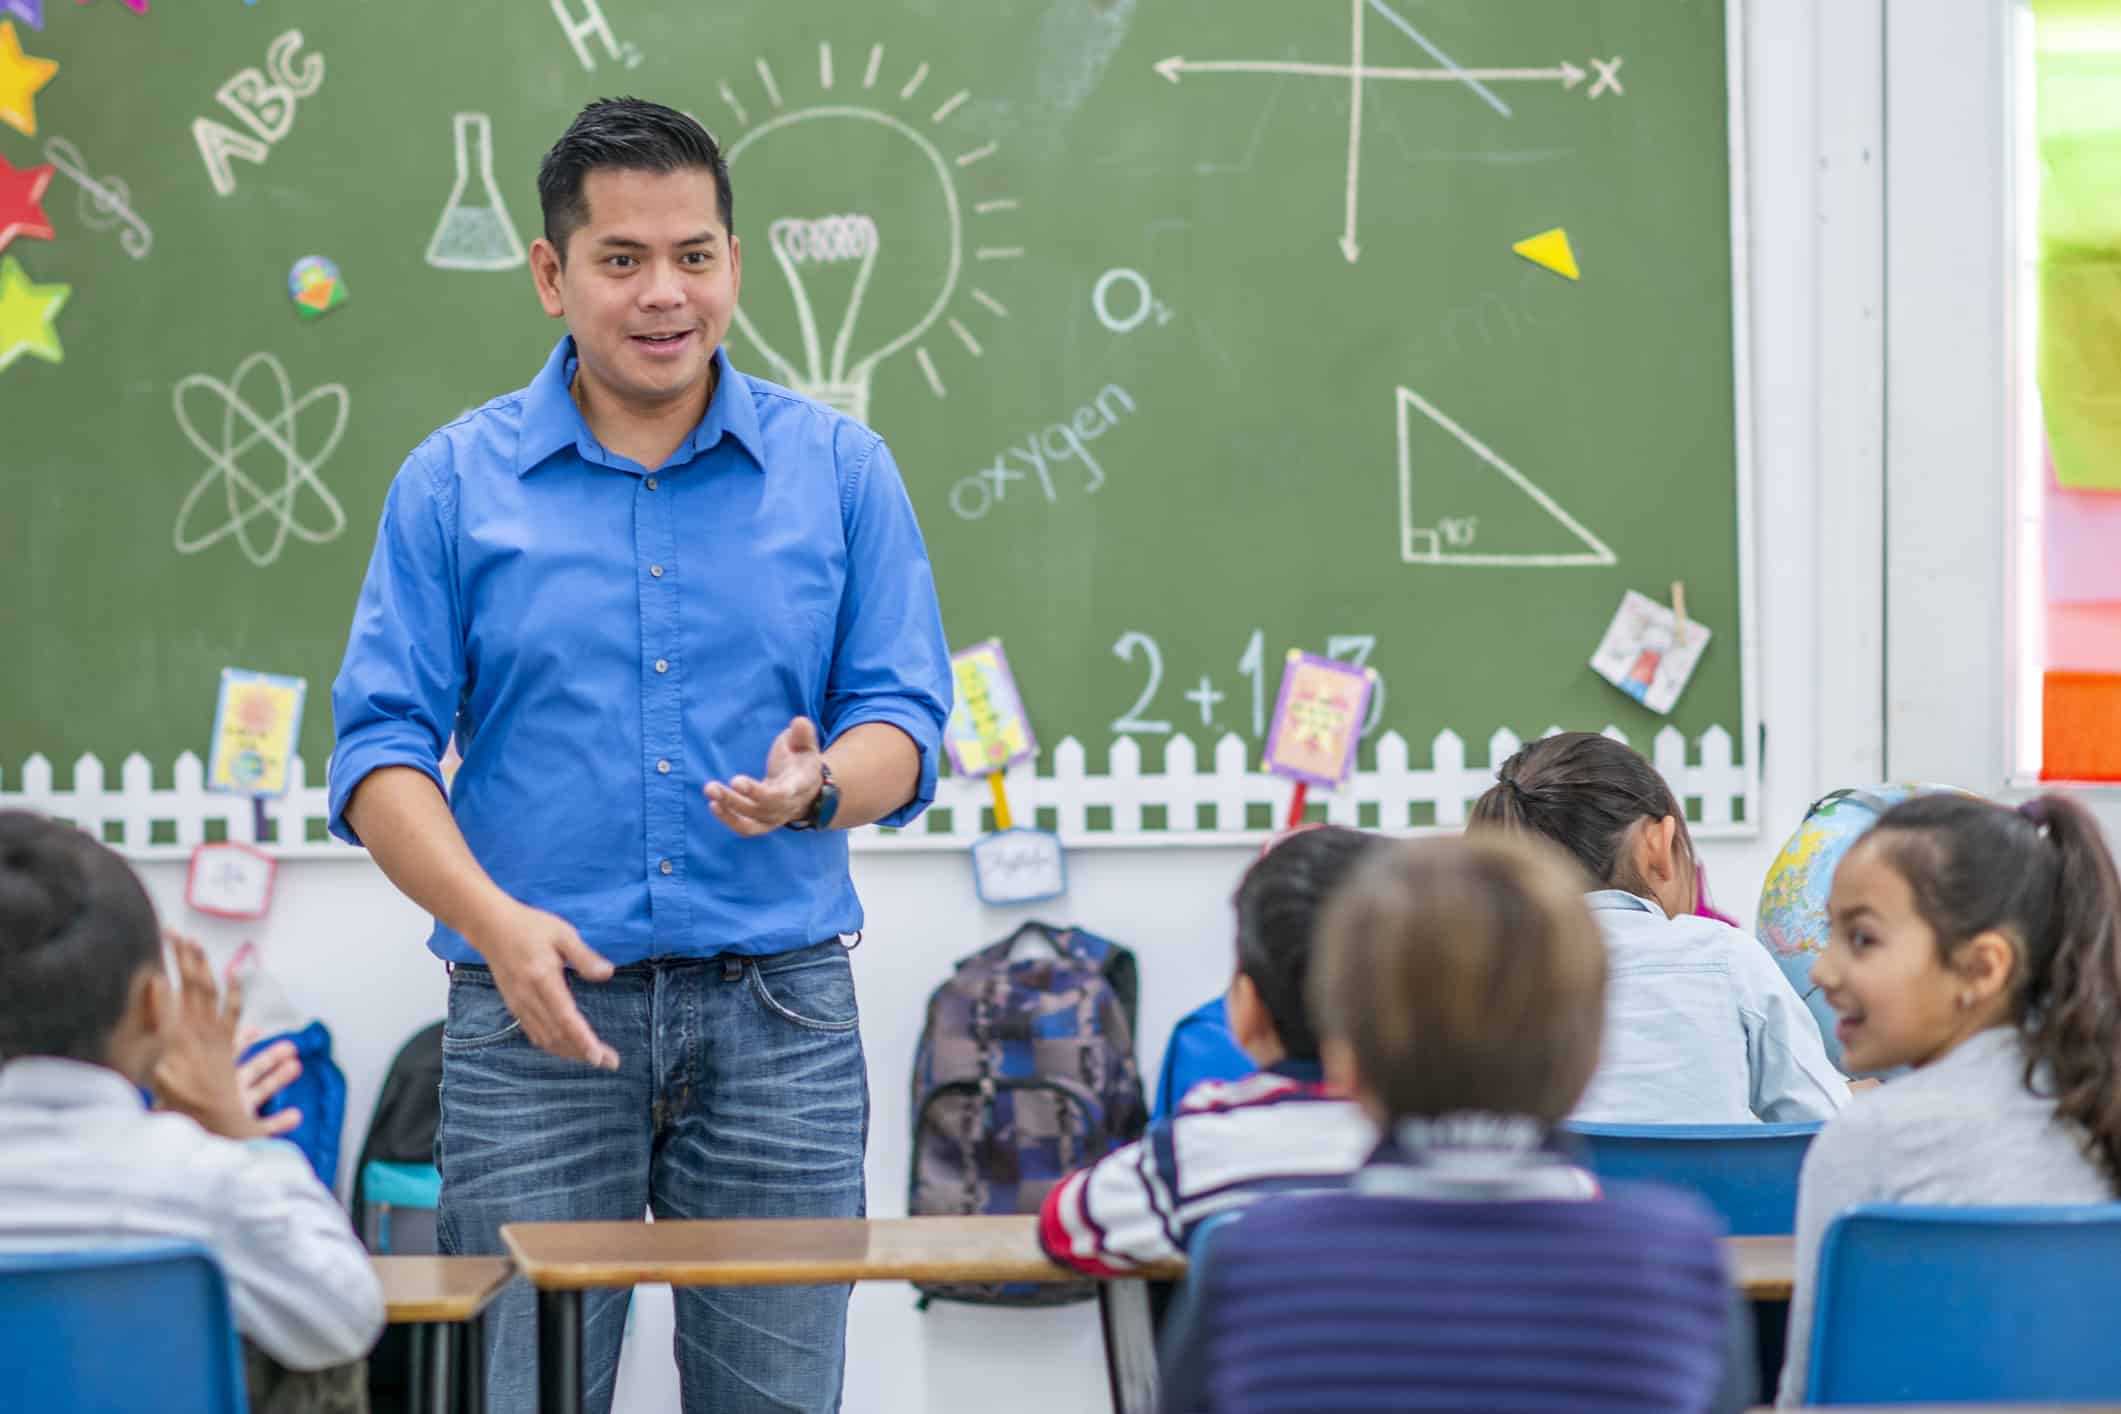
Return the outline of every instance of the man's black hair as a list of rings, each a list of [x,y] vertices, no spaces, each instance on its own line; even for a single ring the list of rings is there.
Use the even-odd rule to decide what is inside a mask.
[[[1317,1060],[1320,1046],[1306,1003],[1313,935],[1328,896],[1368,851],[1381,842],[1378,836],[1342,827],[1326,826],[1302,831],[1280,842],[1249,867],[1236,893],[1238,970],[1251,979],[1290,1059]]]
[[[674,109],[636,98],[624,97],[596,101],[582,110],[541,162],[538,184],[545,236],[565,263],[569,238],[590,220],[584,182],[591,171],[602,169],[634,170],[667,173],[690,169],[710,170],[716,183],[718,214],[725,231],[733,232],[733,196],[727,165],[715,140],[696,120]]]
[[[161,965],[159,934],[154,908],[134,872],[118,855],[74,828],[26,811],[0,811],[0,1058],[51,1056],[101,1064],[140,970]]]

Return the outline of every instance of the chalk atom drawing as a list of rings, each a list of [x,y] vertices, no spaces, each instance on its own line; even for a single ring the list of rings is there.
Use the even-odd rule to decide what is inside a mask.
[[[503,271],[523,266],[527,257],[494,177],[491,120],[485,113],[461,112],[454,116],[456,174],[452,190],[426,251],[425,262],[433,268],[470,271]]]
[[[186,438],[209,464],[181,502],[173,534],[173,547],[180,555],[198,554],[233,536],[251,564],[264,569],[279,560],[290,537],[311,544],[327,544],[344,532],[347,522],[342,506],[317,473],[343,439],[351,402],[344,384],[324,384],[295,399],[287,369],[273,353],[258,352],[244,359],[226,382],[203,372],[180,379],[172,392],[175,417]],[[269,414],[251,400],[259,390],[271,394]],[[260,465],[278,470],[279,485],[271,486],[272,472],[252,473]],[[324,429],[313,450],[304,450],[319,427]]]
[[[941,101],[914,101],[930,71],[923,61],[903,85],[880,84],[885,48],[878,43],[867,50],[857,101],[808,101],[786,76],[804,69],[784,65],[780,79],[762,57],[753,61],[756,83],[740,77],[717,80],[714,92],[741,124],[763,116],[725,148],[732,168],[758,150],[785,150],[770,174],[802,173],[803,198],[770,191],[765,200],[782,208],[768,224],[772,267],[758,267],[734,317],[737,334],[763,357],[775,378],[860,420],[869,421],[876,371],[895,356],[909,354],[924,386],[939,400],[950,391],[937,355],[955,349],[976,361],[987,352],[991,323],[971,309],[954,308],[967,260],[1021,259],[1025,247],[968,241],[968,225],[1001,223],[1006,239],[1022,203],[1007,195],[970,200],[964,189],[999,166],[1000,142],[955,135],[947,152],[928,129],[964,127],[971,91],[957,88]],[[821,45],[815,72],[822,91],[853,90],[852,74],[836,72],[830,47]],[[971,301],[996,319],[1007,318],[1007,306],[986,289],[970,289]],[[898,196],[877,205],[877,163],[887,164]],[[836,157],[859,149],[864,156],[819,164],[819,151]],[[949,334],[932,348],[925,341],[931,332]],[[893,111],[893,89],[906,112]]]
[[[1408,564],[1535,568],[1613,566],[1618,560],[1610,548],[1537,484],[1418,393],[1403,386],[1396,389],[1401,557]],[[1415,414],[1449,435],[1449,459],[1418,466],[1414,452]],[[1470,493],[1489,507],[1501,503],[1512,515],[1467,515],[1463,503],[1468,494],[1470,471]],[[1556,552],[1545,548],[1547,522],[1560,526],[1573,547]],[[1479,484],[1497,478],[1515,492],[1496,495],[1496,486]],[[1530,540],[1538,549],[1515,548]],[[1507,520],[1498,533],[1495,520]]]

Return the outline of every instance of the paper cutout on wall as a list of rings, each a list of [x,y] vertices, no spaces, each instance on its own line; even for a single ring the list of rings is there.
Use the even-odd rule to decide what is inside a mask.
[[[41,30],[43,21],[43,0],[0,0],[0,16],[10,16],[18,17],[28,24],[33,30]]]
[[[49,164],[17,169],[4,155],[0,155],[0,250],[4,250],[17,236],[42,240],[53,240],[54,232],[41,202],[55,174],[55,168]]]
[[[221,673],[206,788],[211,791],[260,796],[284,795],[288,788],[288,765],[298,741],[306,693],[306,680],[229,668]]]
[[[290,273],[288,282],[289,292],[300,316],[306,320],[314,320],[347,302],[348,292],[344,279],[335,263],[325,257],[308,256],[295,263]]]
[[[2109,781],[2121,779],[2121,674],[2101,673],[2048,672],[2043,681],[2043,780]]]
[[[2046,618],[2047,639],[2043,661],[2050,670],[2121,672],[2121,603],[2053,603],[2048,606]]]
[[[1038,746],[1000,640],[991,638],[951,654],[956,697],[943,737],[956,774],[977,775],[1006,770],[1008,766],[1034,757]]]
[[[54,323],[71,293],[71,285],[32,283],[17,257],[10,255],[0,258],[0,373],[26,354],[54,364],[63,361],[63,352]]]
[[[36,135],[35,96],[58,73],[58,62],[26,55],[21,48],[13,20],[0,20],[0,120],[28,136]]]
[[[198,912],[226,919],[259,919],[269,912],[277,864],[270,854],[237,841],[204,843],[193,849],[185,896],[187,905]]]
[[[1360,731],[1376,681],[1376,670],[1290,649],[1270,723],[1264,763],[1266,771],[1306,784],[1332,789],[1342,784],[1355,767]]]
[[[2059,483],[2051,454],[2046,461],[2042,523],[2047,600],[2056,603],[2121,600],[2121,535],[2121,493],[2064,489]]]
[[[1654,712],[1669,714],[1696,669],[1712,635],[1706,627],[1690,619],[1682,625],[1673,609],[1631,589],[1627,592],[1588,663],[1605,679]]]
[[[1580,280],[1580,271],[1565,229],[1554,228],[1516,243],[1512,247],[1513,252],[1542,267],[1573,281]]]

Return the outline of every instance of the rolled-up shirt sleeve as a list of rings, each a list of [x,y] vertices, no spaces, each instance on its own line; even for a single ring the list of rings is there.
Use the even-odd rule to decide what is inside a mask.
[[[440,767],[462,690],[464,655],[463,629],[455,589],[455,502],[448,481],[417,451],[398,473],[386,497],[375,547],[355,609],[344,659],[332,693],[336,740],[329,773],[329,828],[337,838],[361,844],[344,814],[355,789],[371,772],[388,765],[418,768],[442,788]]]
[[[920,756],[919,781],[913,798],[877,823],[896,828],[913,821],[935,798],[942,730],[951,709],[953,688],[948,651],[931,567],[909,497],[889,449],[878,439],[844,483],[842,511],[847,537],[847,569],[821,723],[828,744],[863,722],[888,722],[912,739]]]

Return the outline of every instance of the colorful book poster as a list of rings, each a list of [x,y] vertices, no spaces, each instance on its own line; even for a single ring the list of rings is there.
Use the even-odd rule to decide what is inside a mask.
[[[952,655],[956,699],[944,733],[955,774],[970,776],[994,774],[1036,753],[1036,741],[1000,640],[991,639],[970,646]]]
[[[1375,671],[1291,649],[1270,723],[1265,764],[1267,771],[1311,785],[1331,788],[1341,785],[1354,768],[1358,743],[1375,679]]]
[[[206,786],[213,791],[254,796],[280,796],[289,788],[289,765],[298,740],[306,693],[306,680],[228,668],[221,673]]]
[[[1671,607],[1629,589],[1590,661],[1590,666],[1619,689],[1654,712],[1669,714],[1694,672],[1712,635],[1708,628],[1689,619],[1682,625]]]

